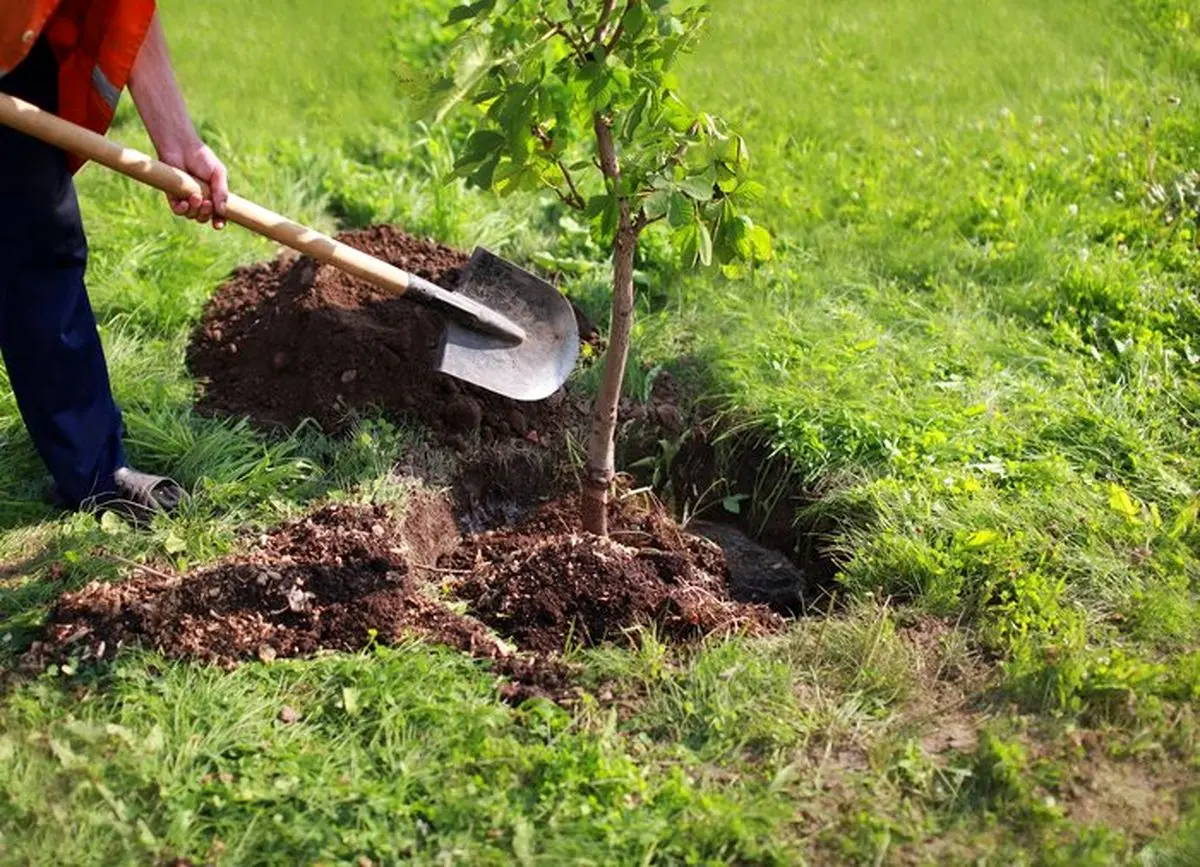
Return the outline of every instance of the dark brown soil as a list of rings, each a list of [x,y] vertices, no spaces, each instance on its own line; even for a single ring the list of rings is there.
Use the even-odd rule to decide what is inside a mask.
[[[553,660],[521,658],[502,647],[480,622],[456,613],[430,592],[429,566],[460,540],[444,500],[427,497],[409,507],[401,520],[393,518],[386,507],[330,506],[265,536],[252,552],[184,576],[146,573],[119,583],[95,583],[61,598],[51,614],[43,641],[31,647],[27,662],[40,667],[45,661],[76,653],[82,661],[108,659],[124,646],[140,643],[174,659],[193,659],[229,668],[245,660],[308,656],[322,649],[357,651],[376,641],[385,645],[414,635],[490,661],[494,670],[508,679],[502,690],[513,700],[540,694],[561,700],[571,692],[569,669]]]
[[[484,440],[525,439],[536,443],[570,425],[580,409],[562,390],[544,401],[529,404],[510,401],[432,370],[444,319],[441,314],[310,259],[288,255],[270,262],[240,268],[213,295],[188,349],[187,363],[199,383],[198,407],[206,413],[245,416],[262,425],[292,427],[310,418],[332,433],[343,430],[357,412],[372,411],[423,422],[454,443],[479,433]],[[468,257],[463,252],[383,226],[339,234],[337,239],[453,291]],[[580,316],[581,336],[594,339],[596,328]]]
[[[612,505],[610,539],[577,534],[578,500],[571,496],[540,507],[514,528],[461,538],[446,500],[425,494],[396,518],[386,506],[331,505],[263,536],[249,552],[182,576],[147,571],[121,583],[94,583],[62,596],[50,615],[42,640],[29,649],[26,661],[33,669],[72,656],[84,662],[109,659],[123,647],[140,643],[169,657],[232,667],[246,660],[307,656],[322,650],[358,651],[374,642],[386,644],[415,636],[485,659],[504,680],[503,693],[513,701],[536,695],[563,701],[573,694],[571,670],[557,657],[569,644],[628,640],[623,634],[635,626],[653,626],[666,640],[683,641],[715,633],[763,633],[782,626],[782,619],[767,609],[730,600],[727,588],[728,571],[721,549],[709,540],[683,533],[654,501],[630,496]],[[444,600],[440,584],[469,603],[469,615],[458,614]],[[495,637],[489,626],[527,653],[514,652]]]
[[[636,627],[652,627],[668,640],[686,640],[709,634],[742,631],[758,634],[779,627],[784,621],[764,607],[735,602],[728,596],[728,569],[721,548],[708,540],[682,532],[655,501],[633,496],[612,504],[609,539],[573,532],[578,526],[578,499],[572,496],[542,506],[513,528],[486,532],[469,538],[464,546],[442,560],[465,573],[456,591],[470,602],[473,614],[526,649],[549,653],[559,651],[569,644],[594,645],[606,640],[621,640],[624,632]]]

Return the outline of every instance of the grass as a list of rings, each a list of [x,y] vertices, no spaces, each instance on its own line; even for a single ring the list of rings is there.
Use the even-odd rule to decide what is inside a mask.
[[[653,237],[639,265],[643,292],[631,393],[645,393],[651,370],[688,358],[726,417],[768,448],[809,503],[796,517],[838,559],[844,608],[771,641],[715,643],[685,654],[654,642],[581,654],[597,698],[572,714],[540,703],[511,710],[469,660],[421,644],[219,672],[130,653],[102,672],[53,672],[9,685],[0,714],[0,862],[145,862],[178,857],[219,862],[616,863],[1194,863],[1198,848],[1196,705],[1200,690],[1195,418],[1200,401],[1197,355],[1195,142],[1200,129],[1200,23],[1183,0],[858,3],[771,0],[753,8],[718,0],[707,39],[680,75],[690,99],[737,122],[769,192],[755,217],[776,232],[778,261],[741,282],[675,273]],[[267,440],[243,424],[195,417],[182,360],[190,326],[231,267],[272,255],[270,245],[234,227],[221,234],[173,220],[157,195],[93,166],[79,180],[93,254],[90,281],[135,459],[175,473],[198,493],[186,513],[145,533],[52,514],[40,502],[43,477],[4,380],[0,382],[0,651],[7,669],[63,589],[128,573],[127,561],[205,562],[249,532],[329,497],[404,497],[392,467],[420,445],[420,435],[368,419],[344,442],[308,428]],[[563,270],[573,294],[602,312],[596,244],[546,199],[492,200],[447,180],[465,120],[430,129],[411,121],[402,84],[405,68],[436,62],[435,1],[162,4],[187,99],[245,196],[323,228],[391,221],[464,247],[477,242]],[[125,104],[113,136],[145,149],[142,129]]]

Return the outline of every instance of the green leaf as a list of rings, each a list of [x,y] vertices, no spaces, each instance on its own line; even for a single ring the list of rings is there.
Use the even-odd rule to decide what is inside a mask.
[[[674,229],[687,225],[695,220],[695,208],[693,202],[685,195],[679,192],[674,192],[670,198],[668,213],[668,222]]]
[[[990,529],[977,530],[968,537],[965,543],[966,547],[970,549],[978,549],[990,546],[1000,539],[1001,535],[998,531]]]
[[[1200,514],[1200,499],[1194,498],[1177,514],[1168,533],[1169,537],[1174,540],[1179,540],[1195,525]]]
[[[643,121],[651,99],[651,94],[650,90],[644,90],[630,108],[623,122],[621,132],[621,138],[627,143],[631,140],[634,134]]]
[[[611,196],[606,194],[591,197],[587,200],[584,212],[584,216],[590,219],[600,216],[610,205],[612,200]]]
[[[654,220],[666,216],[669,212],[672,199],[672,192],[668,189],[660,189],[652,192],[643,202],[643,210],[647,219]]]
[[[624,17],[625,33],[624,38],[635,42],[652,19],[646,10],[643,4],[630,5]]]
[[[738,174],[731,170],[723,163],[718,163],[715,168],[718,188],[725,194],[731,193],[739,185],[739,178]]]
[[[610,237],[614,236],[617,230],[620,218],[620,208],[619,203],[616,197],[608,196],[607,206],[601,214],[600,230],[603,237]]]
[[[170,532],[164,540],[164,550],[171,555],[175,555],[184,552],[187,547],[186,542],[173,532]]]
[[[115,535],[123,533],[129,529],[128,525],[113,511],[106,511],[102,513],[100,520],[100,527],[103,532],[110,535]]]
[[[342,687],[342,705],[347,714],[351,716],[356,716],[360,712],[359,695],[359,690],[349,687]]]
[[[750,259],[752,255],[752,247],[749,240],[749,233],[753,224],[749,217],[738,215],[731,219],[723,220],[718,239],[722,260],[727,261],[735,258],[745,260]]]
[[[707,171],[686,178],[678,184],[680,189],[689,196],[697,201],[704,202],[710,201],[713,197],[716,180],[716,174],[714,168],[710,167]]]
[[[677,98],[672,96],[663,101],[663,120],[673,131],[681,133],[687,131],[697,119],[684,103]]]
[[[471,19],[477,17],[482,13],[490,11],[495,6],[496,0],[477,0],[477,2],[461,5],[453,8],[449,13],[445,23],[448,25]]]
[[[495,173],[499,163],[499,155],[497,154],[490,159],[479,166],[479,168],[468,176],[469,183],[481,189],[491,189],[493,185]]]
[[[1122,487],[1114,483],[1109,483],[1109,508],[1121,515],[1129,522],[1135,524],[1141,523],[1140,518],[1140,509],[1135,503],[1128,492]]]
[[[697,223],[699,238],[698,254],[700,262],[706,267],[712,264],[713,248],[713,241],[708,226],[702,222]]]
[[[680,252],[681,259],[684,265],[690,267],[695,265],[699,257],[699,238],[698,223],[692,222],[679,229],[673,234],[672,239]]]
[[[763,262],[770,261],[773,257],[773,244],[771,236],[768,230],[761,226],[754,226],[750,231],[749,239],[753,250],[753,256],[756,261]]]
[[[735,135],[722,142],[718,150],[719,156],[722,161],[735,170],[749,162],[749,151],[743,138],[739,135]]]
[[[761,201],[767,191],[764,185],[755,181],[744,181],[736,187],[732,194],[732,198],[739,204],[737,205],[744,207],[756,204]]]
[[[469,167],[473,168],[486,161],[494,155],[499,153],[506,143],[505,135],[493,130],[477,130],[470,135],[464,145],[463,151],[456,163],[456,167]]]

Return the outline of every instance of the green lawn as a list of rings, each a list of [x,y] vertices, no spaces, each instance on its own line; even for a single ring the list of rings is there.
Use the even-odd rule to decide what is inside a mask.
[[[8,679],[0,712],[0,863],[152,863],[178,857],[217,863],[1198,863],[1200,856],[1198,545],[1200,303],[1196,300],[1200,15],[1186,0],[923,0],[919,3],[715,0],[709,35],[679,75],[692,102],[737,123],[769,193],[753,217],[775,231],[778,260],[745,281],[677,274],[649,244],[633,391],[655,365],[684,367],[744,431],[769,445],[805,505],[796,516],[841,563],[837,616],[801,620],[778,639],[715,643],[688,654],[656,645],[582,653],[590,683],[614,683],[621,713],[599,698],[572,712],[541,703],[510,709],[471,660],[424,644],[219,672],[130,652],[104,670]],[[182,351],[206,298],[235,264],[272,256],[270,245],[233,226],[222,234],[174,220],[154,192],[90,166],[79,180],[92,247],[91,285],[136,460],[173,472],[197,492],[189,511],[144,533],[51,514],[39,501],[45,482],[4,380],[0,391],[0,663],[10,672],[50,601],[66,588],[128,573],[124,560],[202,562],[231,549],[239,529],[267,525],[325,498],[392,495],[391,472],[417,435],[369,423],[337,443],[309,429],[268,441],[241,424],[194,417]],[[407,109],[404,69],[436,63],[436,23],[447,2],[167,2],[162,13],[188,99],[244,196],[325,228],[389,221],[461,246],[477,243],[577,271],[568,289],[601,313],[595,246],[560,223],[555,203],[526,197],[499,202],[447,179],[466,121],[421,127]],[[113,137],[146,149],[144,133],[126,104]]]

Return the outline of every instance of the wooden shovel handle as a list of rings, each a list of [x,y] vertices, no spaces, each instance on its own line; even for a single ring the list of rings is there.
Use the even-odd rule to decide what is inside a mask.
[[[70,122],[16,97],[0,93],[0,122],[64,150],[101,164],[173,196],[184,198],[197,194],[208,196],[207,186],[189,174]],[[416,284],[421,290],[438,289],[422,279],[232,193],[225,204],[227,219],[266,237],[398,294],[403,294]]]

